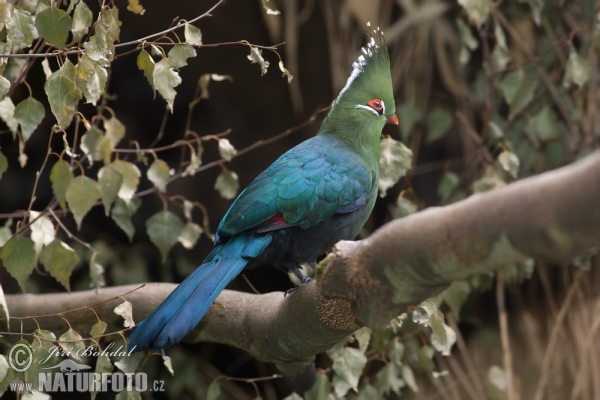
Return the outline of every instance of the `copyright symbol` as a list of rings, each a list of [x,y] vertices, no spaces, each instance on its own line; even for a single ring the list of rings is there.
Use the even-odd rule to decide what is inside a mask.
[[[9,352],[8,357],[9,364],[12,369],[17,372],[24,372],[31,366],[33,359],[31,348],[27,344],[21,343],[17,343],[13,346],[12,346]]]

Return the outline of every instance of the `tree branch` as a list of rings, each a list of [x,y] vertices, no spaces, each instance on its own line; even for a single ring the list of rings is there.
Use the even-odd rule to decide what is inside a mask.
[[[198,326],[185,340],[191,342],[206,341],[227,344],[244,350],[260,360],[278,363],[305,359],[326,350],[338,341],[364,324],[374,328],[381,328],[407,308],[439,293],[456,279],[463,279],[532,257],[556,263],[565,263],[600,242],[600,152],[597,151],[579,162],[484,194],[476,195],[449,206],[432,208],[390,223],[375,232],[370,238],[355,242],[339,242],[329,256],[321,263],[317,272],[317,283],[312,282],[286,298],[279,292],[258,295],[225,290]],[[121,329],[123,320],[111,311],[123,300],[114,297],[130,290],[136,286],[122,286],[93,291],[36,295],[6,295],[10,315],[17,317],[38,314],[52,314],[112,298],[116,299],[93,307],[102,319],[114,330]],[[133,303],[134,319],[138,321],[147,316],[174,288],[174,284],[149,285],[124,296]],[[75,329],[86,333],[97,320],[89,309],[64,315]],[[36,319],[42,328],[59,331],[68,328],[63,319],[54,317]],[[24,331],[33,331],[37,325],[25,320]],[[20,331],[20,322],[10,319],[13,331]]]

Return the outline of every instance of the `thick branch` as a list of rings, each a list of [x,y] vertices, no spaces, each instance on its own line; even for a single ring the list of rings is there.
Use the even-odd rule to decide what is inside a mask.
[[[583,160],[569,166],[515,183],[488,193],[474,196],[453,205],[429,209],[386,225],[366,240],[355,242],[340,242],[318,269],[317,284],[312,283],[286,298],[280,292],[258,295],[225,290],[218,298],[219,305],[211,308],[197,328],[187,337],[187,341],[208,341],[222,343],[241,348],[261,360],[275,362],[295,361],[322,352],[363,324],[377,328],[383,327],[409,305],[415,304],[444,290],[453,280],[462,279],[532,257],[563,264],[600,242],[600,152],[596,152]],[[98,295],[92,291],[66,294],[22,295],[7,295],[8,307],[14,317],[55,313],[95,303],[125,293],[135,286],[104,288]],[[134,320],[139,321],[150,313],[176,285],[171,284],[149,285],[126,296],[134,305]],[[118,299],[94,307],[102,319],[110,323],[113,330],[121,328],[122,320],[111,311],[123,300]],[[76,330],[86,332],[96,320],[92,312],[87,310],[65,315]],[[56,316],[48,318],[38,318],[41,327],[59,332],[67,329],[66,323]],[[35,324],[25,324],[24,331],[34,331]],[[18,325],[14,320],[10,326],[18,332]]]

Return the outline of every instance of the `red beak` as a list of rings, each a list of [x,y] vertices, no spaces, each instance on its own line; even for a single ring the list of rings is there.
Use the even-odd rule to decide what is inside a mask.
[[[394,124],[394,125],[398,125],[399,123],[398,117],[394,114],[394,115],[386,117],[388,122]]]

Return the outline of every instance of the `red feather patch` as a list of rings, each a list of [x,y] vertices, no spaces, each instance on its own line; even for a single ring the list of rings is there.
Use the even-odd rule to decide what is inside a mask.
[[[271,219],[275,225],[286,223],[285,222],[283,219],[283,215],[281,212],[277,212]]]

